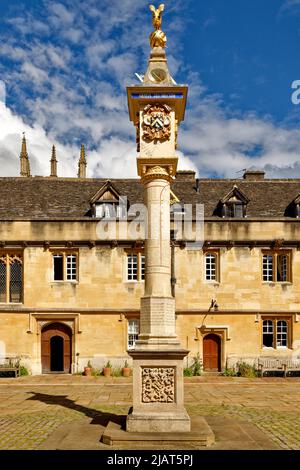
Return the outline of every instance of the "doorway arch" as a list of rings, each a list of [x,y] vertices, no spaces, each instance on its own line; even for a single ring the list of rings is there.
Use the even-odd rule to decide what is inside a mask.
[[[63,373],[71,373],[71,355],[72,333],[71,329],[66,324],[55,322],[57,323],[50,323],[43,328],[41,334],[41,349],[42,373],[58,372]]]
[[[213,334],[207,334],[203,339],[203,363],[204,371],[212,371],[216,372],[221,370],[221,340],[220,336]]]

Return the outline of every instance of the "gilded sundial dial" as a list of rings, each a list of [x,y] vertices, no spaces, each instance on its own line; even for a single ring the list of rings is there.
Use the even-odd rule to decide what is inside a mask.
[[[164,105],[156,104],[154,105],[148,105],[144,108],[142,125],[143,127],[143,139],[148,142],[155,140],[162,141],[169,140],[171,131],[170,107]]]

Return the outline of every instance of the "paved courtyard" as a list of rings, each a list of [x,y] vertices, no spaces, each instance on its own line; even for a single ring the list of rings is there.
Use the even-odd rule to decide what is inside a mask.
[[[0,378],[0,449],[114,449],[101,443],[100,439],[106,424],[110,421],[120,423],[132,404],[131,379],[58,375],[41,376],[14,378]],[[300,449],[300,378],[265,378],[250,379],[231,377],[218,377],[205,376],[185,379],[185,400],[187,409],[191,416],[201,415],[206,417],[207,421],[215,433],[216,443],[211,449]],[[130,449],[164,448],[173,449],[178,447],[135,443]],[[195,449],[192,444],[186,445],[182,444],[182,449]]]

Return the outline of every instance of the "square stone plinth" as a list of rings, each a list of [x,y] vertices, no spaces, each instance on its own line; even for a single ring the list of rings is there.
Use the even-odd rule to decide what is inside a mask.
[[[166,412],[163,406],[161,412],[151,413],[134,412],[127,416],[126,427],[127,432],[146,432],[150,433],[165,432],[169,433],[176,432],[189,432],[191,428],[190,419],[185,409]]]
[[[190,432],[190,419],[184,407],[183,374],[183,358],[187,355],[188,351],[177,348],[173,350],[157,350],[153,351],[137,349],[129,352],[133,359],[133,407],[132,412],[128,415],[126,423],[126,430],[129,432]]]
[[[145,448],[148,448],[149,444],[159,448],[160,445],[176,445],[190,448],[201,447],[209,447],[215,443],[215,436],[211,428],[208,424],[205,418],[198,416],[192,418],[191,425],[191,429],[188,433],[183,431],[175,432],[170,430],[166,432],[128,432],[119,424],[109,422],[101,438],[101,440],[104,444],[117,446],[126,444],[129,448],[135,445],[145,445]]]

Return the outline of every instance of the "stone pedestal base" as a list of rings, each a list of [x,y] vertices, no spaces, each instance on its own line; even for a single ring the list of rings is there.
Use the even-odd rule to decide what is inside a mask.
[[[177,348],[173,350],[143,350],[137,349],[129,352],[133,359],[133,408],[132,413],[127,416],[126,429],[129,432],[190,432],[190,419],[184,407],[183,374],[183,358],[187,355],[188,351]]]
[[[191,427],[190,420],[189,416],[185,410],[180,411],[166,412],[163,411],[159,413],[132,413],[127,416],[126,427],[127,432],[171,432],[189,432]]]
[[[101,440],[104,444],[118,446],[128,446],[128,448],[136,448],[141,445],[143,449],[150,449],[152,448],[159,449],[161,445],[165,450],[167,444],[171,446],[172,449],[175,445],[177,449],[190,449],[204,447],[209,447],[215,443],[215,437],[213,432],[207,422],[203,417],[198,416],[192,418],[190,432],[134,432],[126,432],[122,424],[118,424],[113,422],[109,422],[101,438]]]

